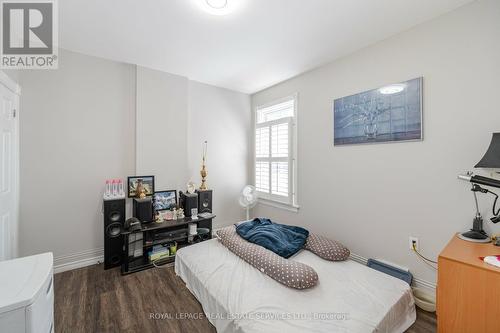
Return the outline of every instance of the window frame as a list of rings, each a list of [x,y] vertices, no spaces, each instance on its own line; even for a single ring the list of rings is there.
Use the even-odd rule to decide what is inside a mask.
[[[294,212],[298,212],[299,207],[298,203],[297,180],[297,146],[298,138],[297,134],[298,114],[298,93],[294,94],[255,106],[253,112],[254,119],[253,142],[253,184],[256,185],[256,165],[259,160],[269,162],[269,187],[271,193],[272,181],[272,174],[271,165],[272,161],[281,162],[286,159],[288,163],[288,197],[284,197],[279,195],[258,191],[259,195],[259,203],[265,205],[283,209]],[[287,123],[289,127],[288,130],[289,150],[288,157],[257,157],[256,136],[258,128],[269,127],[269,153],[271,156],[272,138],[271,129],[273,125],[283,124]],[[293,99],[293,117],[287,117],[260,123],[258,123],[258,112],[261,110]]]

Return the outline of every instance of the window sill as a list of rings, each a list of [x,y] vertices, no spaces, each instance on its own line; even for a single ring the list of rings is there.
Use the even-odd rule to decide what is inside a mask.
[[[285,203],[273,200],[263,198],[259,198],[258,200],[259,204],[284,210],[296,213],[298,213],[300,206],[296,205],[292,205]]]

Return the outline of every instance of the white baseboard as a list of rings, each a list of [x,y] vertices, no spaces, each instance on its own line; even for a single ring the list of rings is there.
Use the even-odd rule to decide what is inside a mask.
[[[430,292],[431,292],[432,295],[436,295],[436,284],[419,278],[414,277],[413,280],[412,286],[425,289]]]
[[[362,264],[365,265],[367,264],[367,260],[369,260],[366,258],[351,252],[350,257],[352,260]]]
[[[425,289],[433,295],[435,295],[436,289],[436,284],[416,277],[414,275],[412,283],[413,288],[414,287],[423,288]],[[355,261],[364,265],[366,265],[368,259],[364,257],[354,253],[351,253],[350,258],[354,261]]]
[[[93,249],[80,252],[68,255],[56,257],[54,259],[54,273],[58,273],[66,271],[84,267],[96,264],[103,262],[104,258],[104,251],[103,247],[98,249]]]

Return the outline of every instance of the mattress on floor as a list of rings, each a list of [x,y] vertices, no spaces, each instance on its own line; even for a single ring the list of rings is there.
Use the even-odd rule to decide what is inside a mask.
[[[405,282],[382,273],[350,260],[342,262],[330,262],[322,259],[308,251],[302,250],[291,259],[310,265],[319,275],[319,284],[313,288],[305,290],[296,290],[283,286],[244,261],[230,251],[215,239],[180,249],[177,253],[175,264],[175,273],[183,279],[187,287],[200,302],[207,317],[220,333],[238,332],[253,333],[261,332],[274,333],[315,332],[404,332],[415,320],[416,316],[414,302],[410,287]]]

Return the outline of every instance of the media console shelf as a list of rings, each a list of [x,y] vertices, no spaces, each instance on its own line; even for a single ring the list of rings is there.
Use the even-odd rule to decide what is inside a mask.
[[[165,221],[161,223],[153,222],[141,225],[141,229],[134,232],[125,231],[122,234],[124,238],[124,246],[122,256],[121,274],[125,275],[154,267],[153,263],[149,260],[148,254],[153,246],[177,242],[177,250],[183,247],[191,245],[212,238],[212,221],[217,215],[212,215],[205,217],[200,217],[197,219],[187,218],[169,221]],[[154,262],[158,265],[163,265],[175,262],[175,254]],[[198,234],[193,236],[189,236],[188,223],[197,223]],[[142,249],[142,256],[134,257],[136,251]],[[143,235],[138,241],[137,238],[141,234]],[[131,248],[135,250],[130,254]]]

